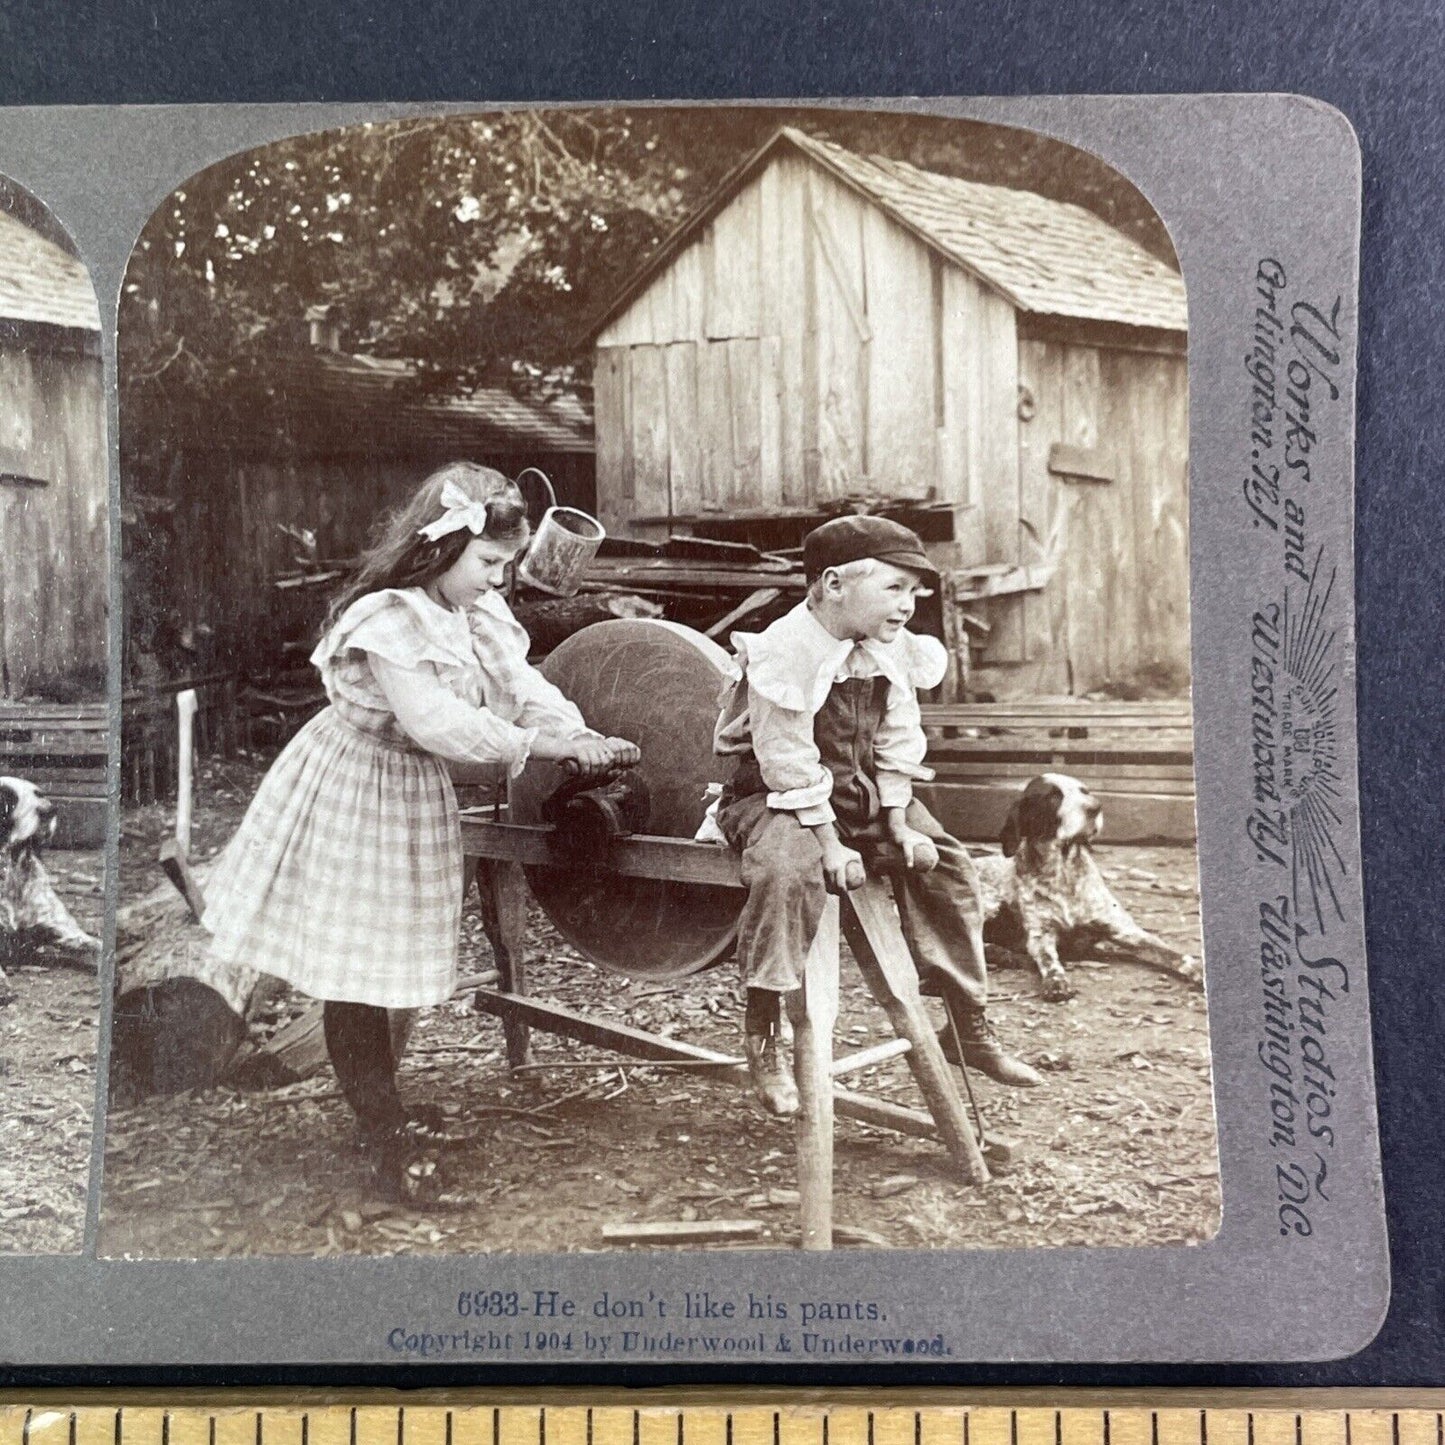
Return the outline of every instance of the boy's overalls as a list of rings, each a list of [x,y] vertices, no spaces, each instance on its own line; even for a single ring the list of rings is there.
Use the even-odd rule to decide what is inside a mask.
[[[723,789],[716,820],[731,846],[741,853],[741,874],[749,893],[740,918],[738,958],[745,986],[786,992],[801,986],[800,970],[822,918],[826,897],[820,847],[812,831],[791,812],[769,809],[766,785],[752,753],[740,756],[733,776]],[[902,927],[922,982],[932,990],[946,984],[968,1013],[982,1013],[987,992],[982,936],[982,911],[976,869],[963,847],[915,799],[906,811],[908,824],[931,839],[939,853],[939,865],[927,874],[901,869],[892,879]],[[814,718],[814,740],[834,782],[830,799],[840,840],[860,853],[870,870],[878,845],[888,841],[873,771],[873,740],[882,721],[890,683],[885,675],[837,680]]]

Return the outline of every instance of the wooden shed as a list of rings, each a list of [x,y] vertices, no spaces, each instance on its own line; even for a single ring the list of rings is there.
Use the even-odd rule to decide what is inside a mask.
[[[741,534],[767,516],[806,526],[858,498],[916,513],[945,579],[941,627],[974,687],[1005,696],[1078,693],[1143,676],[1188,679],[1187,312],[1180,274],[1088,210],[1025,191],[957,179],[884,157],[860,155],[788,127],[738,169],[608,306],[594,328],[598,507],[610,532],[655,538],[675,533]]]
[[[0,210],[0,538],[0,698],[13,701],[36,694],[66,703],[87,692],[103,698],[106,658],[108,478],[99,308],[85,265],[58,246]]]
[[[281,665],[285,642],[304,662],[329,594],[277,583],[297,568],[297,532],[311,532],[319,557],[345,567],[365,549],[382,514],[406,503],[428,471],[461,457],[516,475],[528,466],[543,469],[562,504],[591,509],[595,504],[591,421],[584,399],[571,393],[527,401],[500,387],[437,395],[418,389],[415,363],[347,354],[324,347],[274,356],[263,373],[231,386],[223,406],[171,408],[164,436],[138,437],[124,412],[121,420],[125,678],[130,687],[204,674],[266,675]]]

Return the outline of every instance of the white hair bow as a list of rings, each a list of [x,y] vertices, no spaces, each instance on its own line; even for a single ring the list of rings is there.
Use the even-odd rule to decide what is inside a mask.
[[[472,500],[456,483],[449,481],[444,486],[440,498],[444,511],[441,517],[417,530],[418,534],[433,542],[448,534],[466,528],[476,536],[482,536],[488,520],[489,502]]]

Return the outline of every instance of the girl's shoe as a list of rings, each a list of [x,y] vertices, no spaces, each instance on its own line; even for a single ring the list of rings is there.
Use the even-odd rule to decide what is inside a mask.
[[[434,1151],[427,1149],[406,1124],[394,1129],[372,1131],[363,1136],[363,1150],[370,1160],[372,1191],[384,1202],[414,1207],[425,1207],[439,1203],[442,1184]]]

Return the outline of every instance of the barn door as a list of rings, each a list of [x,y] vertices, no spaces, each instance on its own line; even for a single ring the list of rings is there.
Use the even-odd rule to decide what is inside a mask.
[[[1022,428],[1021,491],[1025,555],[1054,564],[1044,589],[1024,594],[1025,637],[1033,692],[1085,694],[1107,680],[1121,642],[1118,592],[1120,569],[1118,526],[1119,487],[1111,482],[1097,462],[1112,438],[1102,435],[1100,354],[1096,348],[1031,340],[1020,345],[1021,381],[1028,393],[1031,415]]]

